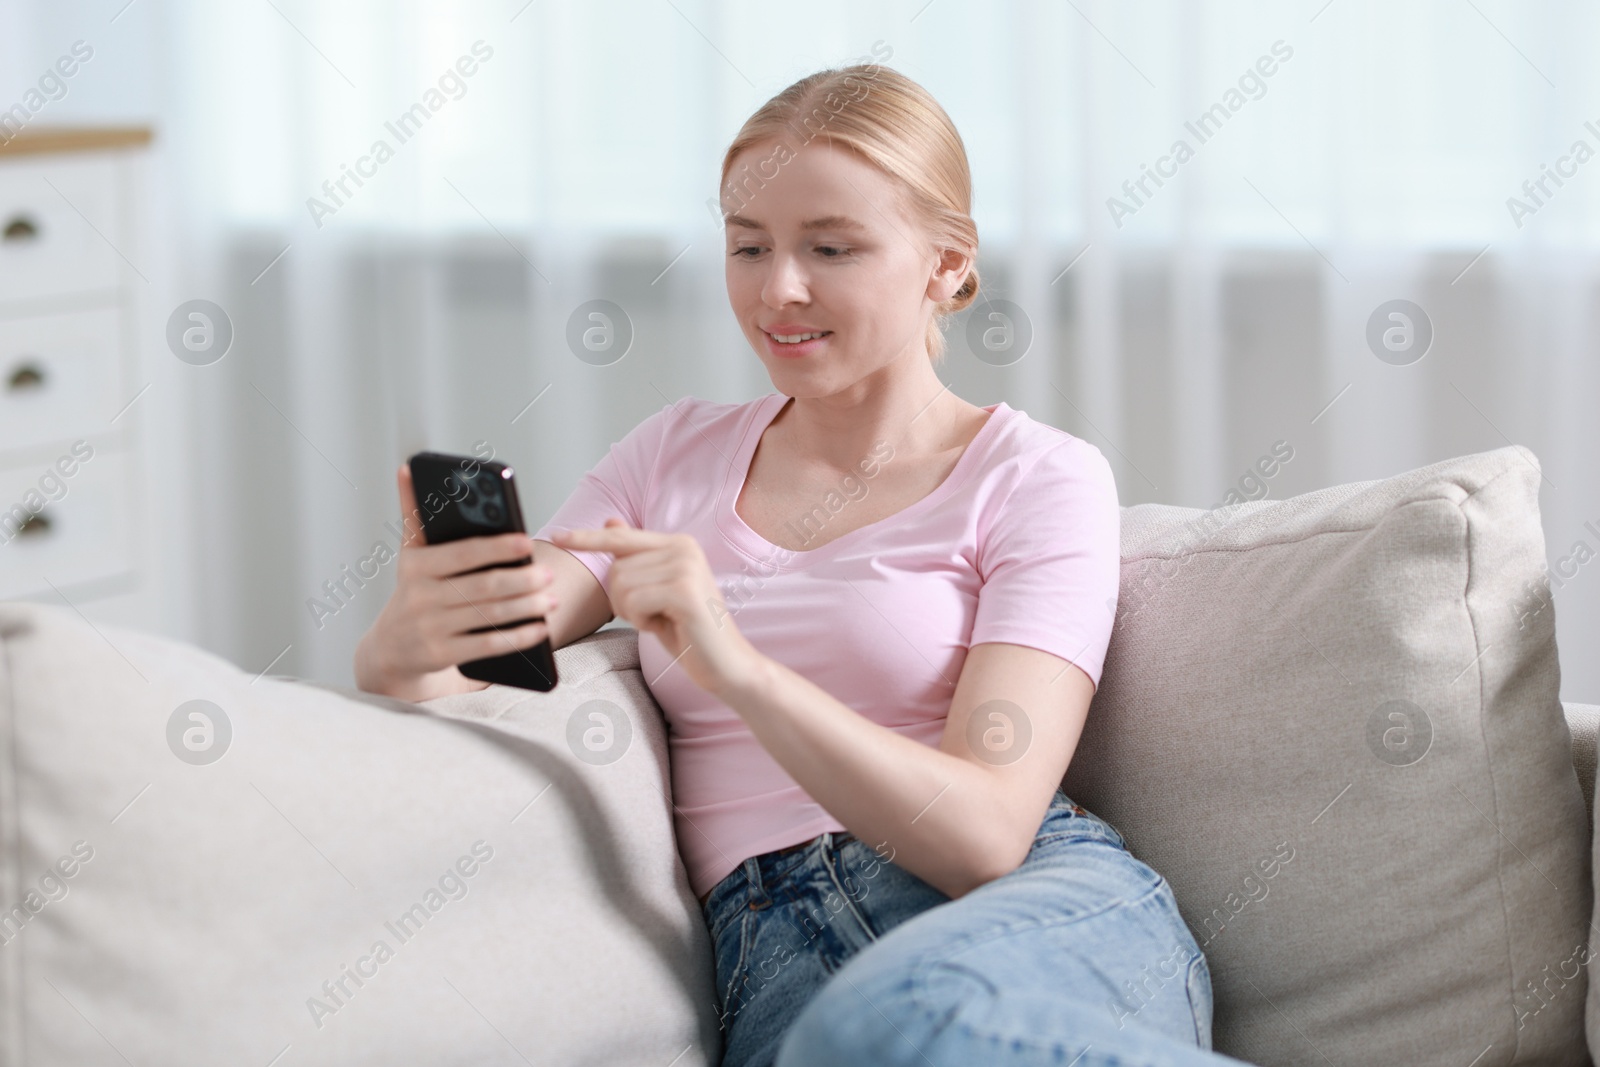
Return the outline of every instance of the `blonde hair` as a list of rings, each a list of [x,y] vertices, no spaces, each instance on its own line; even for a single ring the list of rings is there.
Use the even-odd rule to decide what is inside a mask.
[[[937,304],[925,338],[930,357],[937,363],[946,351],[941,326],[946,317],[971,305],[979,290],[979,278],[975,263],[979,239],[971,213],[971,175],[963,141],[946,112],[921,85],[893,69],[869,63],[819,71],[794,83],[766,102],[746,121],[728,148],[722,165],[721,188],[738,197],[729,173],[738,155],[754,145],[775,139],[789,150],[789,159],[816,136],[853,151],[901,184],[910,211],[922,219],[939,247],[961,249],[972,259],[964,282],[951,298]],[[769,158],[755,174],[745,165],[741,180],[744,189],[761,188],[777,174]]]

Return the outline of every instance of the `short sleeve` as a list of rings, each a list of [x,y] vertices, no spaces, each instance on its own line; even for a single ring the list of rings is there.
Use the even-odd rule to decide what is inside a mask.
[[[970,644],[1005,642],[1036,648],[1074,663],[1098,686],[1113,626],[1120,578],[1120,509],[1114,476],[1101,451],[1080,438],[1072,437],[1045,450],[989,515],[978,544],[978,567],[982,580]]]
[[[652,486],[655,467],[661,453],[668,421],[673,415],[669,405],[645,419],[619,441],[611,445],[606,455],[582,477],[570,495],[545,524],[531,536],[536,539],[549,540],[552,532],[584,528],[601,528],[609,517],[621,518],[637,529],[646,527],[646,497]],[[609,594],[607,575],[613,558],[609,553],[579,550],[571,552],[592,572]]]

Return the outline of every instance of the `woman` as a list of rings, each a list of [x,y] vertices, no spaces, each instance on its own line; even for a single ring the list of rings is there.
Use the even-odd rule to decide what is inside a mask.
[[[453,665],[543,640],[563,647],[619,616],[639,630],[642,671],[669,721],[677,840],[714,943],[725,1064],[1190,1064],[1236,1062],[1210,1053],[1210,973],[1164,879],[1128,852],[1120,833],[1058,790],[1100,676],[1118,592],[1118,500],[1109,466],[1094,446],[1001,404],[977,408],[940,384],[941,320],[977,297],[976,241],[965,147],[946,114],[918,84],[870,63],[811,75],[782,92],[748,120],[723,159],[729,303],[778,392],[744,405],[685,399],[644,420],[593,469],[534,539],[535,567],[462,572],[529,552],[522,534],[402,550],[395,593],[356,653],[359,685],[413,701],[480,688]],[[546,620],[497,634],[467,630],[533,616]],[[411,484],[400,469],[401,504],[414,516]]]

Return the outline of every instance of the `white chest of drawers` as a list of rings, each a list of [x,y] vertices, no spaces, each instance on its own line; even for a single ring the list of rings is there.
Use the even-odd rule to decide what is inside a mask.
[[[0,598],[37,598],[82,605],[136,590],[143,579],[142,512],[139,414],[138,289],[149,284],[137,268],[136,171],[149,130],[124,129],[29,131],[0,146]]]

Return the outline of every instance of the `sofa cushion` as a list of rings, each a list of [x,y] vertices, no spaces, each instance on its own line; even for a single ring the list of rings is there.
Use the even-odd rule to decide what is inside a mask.
[[[1529,449],[1514,446],[1440,462],[1387,479],[1342,485],[1280,501],[1259,500],[1207,511],[1146,504],[1123,509],[1121,592],[1103,679],[1063,788],[1123,832],[1133,852],[1167,877],[1214,976],[1216,1050],[1259,1064],[1574,1064],[1584,1062],[1583,976],[1542,1000],[1533,987],[1585,942],[1591,908],[1588,824],[1561,702],[1552,610],[1538,611],[1544,545],[1539,516],[1540,465]]]
[[[563,1063],[716,1064],[720,1051],[709,940],[673,843],[664,727],[637,671],[612,669],[633,637],[605,630],[556,654],[564,685],[547,695],[500,687],[417,706],[350,690],[254,676],[193,647],[118,627],[90,625],[67,607],[0,603],[0,908],[0,1063],[268,1064]]]
[[[1600,705],[1564,703],[1563,707],[1572,738],[1574,764],[1590,819],[1591,831],[1593,827],[1593,805],[1597,765],[1597,744],[1600,740]]]

